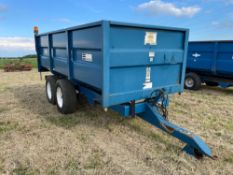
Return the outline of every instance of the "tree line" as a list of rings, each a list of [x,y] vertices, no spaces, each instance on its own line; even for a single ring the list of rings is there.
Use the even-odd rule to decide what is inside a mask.
[[[35,58],[38,56],[34,54],[29,54],[21,57],[0,57],[0,59],[24,59],[31,58]]]

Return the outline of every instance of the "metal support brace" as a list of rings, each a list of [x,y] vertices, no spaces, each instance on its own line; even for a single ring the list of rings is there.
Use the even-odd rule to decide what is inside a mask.
[[[213,158],[211,149],[210,149],[204,141],[198,136],[187,130],[175,125],[164,119],[158,111],[156,107],[149,103],[145,103],[145,109],[142,113],[138,113],[137,115],[144,120],[157,127],[167,133],[187,144],[183,149],[183,151],[187,152],[187,153],[196,157],[197,158],[201,158],[205,155],[211,158]]]

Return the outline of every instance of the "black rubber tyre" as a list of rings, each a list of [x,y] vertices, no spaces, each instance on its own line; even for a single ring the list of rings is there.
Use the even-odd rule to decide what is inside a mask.
[[[185,84],[185,89],[194,90],[199,90],[201,87],[201,80],[199,76],[195,73],[189,72],[191,73],[187,73],[185,77],[185,81],[184,86]]]
[[[55,95],[56,91],[56,82],[58,78],[56,76],[52,75],[48,76],[45,77],[46,81],[45,88],[46,95],[48,102],[54,105],[56,104],[56,99]]]
[[[57,108],[60,113],[65,114],[70,114],[76,111],[77,102],[77,98],[76,91],[74,87],[71,83],[71,82],[65,79],[61,79],[57,81],[56,86],[56,94]]]
[[[205,82],[207,86],[211,86],[215,87],[219,85],[217,82],[205,81]]]

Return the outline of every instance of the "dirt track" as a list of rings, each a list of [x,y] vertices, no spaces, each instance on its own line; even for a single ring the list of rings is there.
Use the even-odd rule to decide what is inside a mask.
[[[180,96],[178,95],[171,96],[170,113],[170,120],[199,134],[210,146],[219,159],[214,161],[207,158],[203,160],[199,161],[191,157],[180,151],[184,145],[175,139],[165,134],[148,124],[138,118],[129,120],[124,119],[114,112],[104,113],[99,106],[89,106],[85,104],[78,105],[79,110],[73,115],[64,116],[58,113],[55,106],[49,105],[45,97],[44,88],[44,81],[40,81],[39,74],[35,71],[30,72],[10,73],[0,73],[0,174],[95,174],[128,174],[132,175],[141,174],[145,175],[154,174],[227,174],[225,175],[233,174],[233,89],[226,89],[203,87],[202,91],[194,92],[187,91]]]

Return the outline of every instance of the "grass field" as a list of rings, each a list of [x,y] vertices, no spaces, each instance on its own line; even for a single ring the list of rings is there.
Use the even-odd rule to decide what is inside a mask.
[[[198,92],[185,91],[181,96],[177,95],[171,96],[171,103],[169,108],[170,114],[170,120],[200,135],[208,144],[213,149],[214,155],[218,156],[218,160],[212,160],[208,158],[199,161],[180,151],[184,144],[137,118],[133,119],[124,119],[116,113],[111,111],[104,113],[100,106],[90,106],[84,103],[78,105],[79,110],[74,114],[66,116],[59,114],[55,106],[48,104],[44,91],[44,80],[41,82],[37,72],[34,70],[30,72],[0,73],[0,174],[33,174],[31,175],[44,174],[52,175],[59,174],[104,174],[151,175],[157,174],[172,175],[185,174],[189,175],[200,174],[205,175],[209,174],[214,175],[224,174],[227,175],[233,174],[233,89],[225,89],[204,87]]]
[[[4,65],[7,64],[14,62],[17,62],[21,60],[19,59],[0,59],[0,69],[3,69]],[[37,67],[37,63],[36,58],[24,58],[26,59],[22,59],[22,62],[28,63],[32,64],[33,68],[36,68]]]

